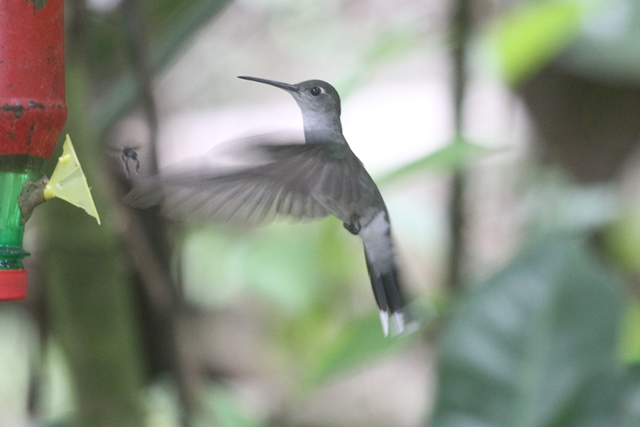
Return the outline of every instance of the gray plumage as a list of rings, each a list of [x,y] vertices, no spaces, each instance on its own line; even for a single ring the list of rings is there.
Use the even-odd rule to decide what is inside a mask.
[[[290,93],[301,108],[304,124],[305,142],[292,144],[259,142],[244,148],[244,154],[258,162],[224,171],[211,169],[140,179],[125,200],[134,206],[142,208],[161,203],[166,214],[173,217],[254,225],[266,223],[280,216],[302,219],[314,219],[332,215],[340,219],[348,231],[362,238],[367,266],[376,302],[379,307],[384,334],[389,332],[388,316],[394,317],[394,331],[400,332],[404,330],[403,302],[394,255],[388,212],[378,188],[360,161],[351,150],[342,133],[339,95],[331,85],[321,80],[310,80],[294,85],[252,77],[239,77],[279,87]]]

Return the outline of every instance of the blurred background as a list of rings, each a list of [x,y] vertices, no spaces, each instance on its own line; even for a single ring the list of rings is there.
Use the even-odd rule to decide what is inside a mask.
[[[54,201],[36,211],[24,236],[31,291],[25,303],[3,303],[0,313],[0,425],[189,427],[340,426],[640,426],[640,309],[638,287],[640,276],[640,3],[634,0],[325,0],[82,0],[66,3],[67,132],[72,136],[103,221],[101,228],[81,211]],[[124,149],[135,149],[143,176],[175,164],[199,163],[217,143],[274,131],[301,132],[300,110],[290,96],[274,88],[236,79],[241,74],[295,83],[317,77],[333,84],[341,94],[343,127],[348,142],[379,184],[390,211],[402,278],[420,328],[405,336],[383,338],[360,243],[333,218],[311,223],[280,222],[258,229],[169,221],[156,209],[137,211],[120,202],[137,176],[135,159],[123,156]]]

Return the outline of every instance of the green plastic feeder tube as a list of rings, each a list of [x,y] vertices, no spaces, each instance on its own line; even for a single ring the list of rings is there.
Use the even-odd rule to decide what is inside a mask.
[[[22,259],[29,254],[22,249],[24,228],[21,224],[22,216],[17,201],[24,184],[37,178],[42,166],[40,158],[22,155],[0,156],[0,270],[22,269]]]
[[[24,228],[21,224],[22,217],[17,201],[19,195],[25,182],[36,179],[41,166],[38,158],[16,155],[18,156],[0,156],[0,281],[2,288],[0,296],[2,300],[26,299],[27,273],[22,264],[22,259],[30,254],[22,249]]]

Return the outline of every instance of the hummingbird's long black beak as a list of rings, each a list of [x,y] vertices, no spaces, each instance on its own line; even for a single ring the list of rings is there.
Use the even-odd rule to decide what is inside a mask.
[[[241,79],[253,81],[270,85],[283,89],[290,92],[298,92],[300,88],[296,85],[289,84],[277,81],[262,78],[247,76],[237,76]]]

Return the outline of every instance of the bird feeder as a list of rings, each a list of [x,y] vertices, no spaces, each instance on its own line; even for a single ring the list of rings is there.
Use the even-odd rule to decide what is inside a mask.
[[[56,145],[67,117],[67,108],[65,100],[64,47],[64,0],[1,0],[0,5],[0,300],[24,299],[27,292],[27,273],[22,264],[23,258],[29,254],[22,248],[25,217],[21,212],[18,200],[25,184],[36,181],[40,177],[45,159],[50,157]],[[42,180],[43,186],[42,193],[45,198],[56,196],[64,182],[59,181],[72,173],[72,169],[78,170],[87,186],[69,140],[60,163],[58,181]],[[96,210],[91,199],[90,205]]]

